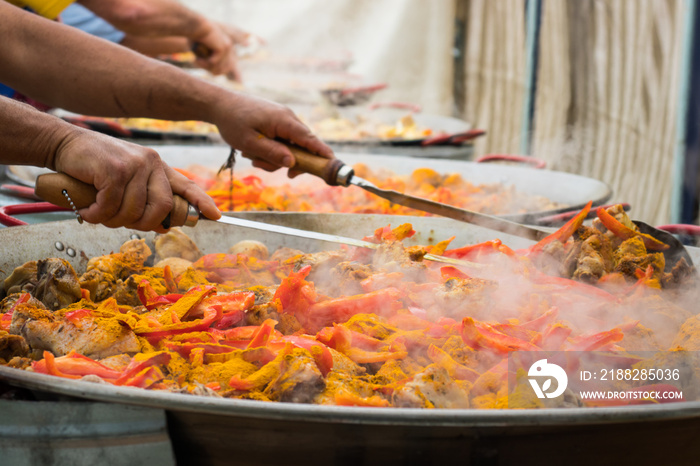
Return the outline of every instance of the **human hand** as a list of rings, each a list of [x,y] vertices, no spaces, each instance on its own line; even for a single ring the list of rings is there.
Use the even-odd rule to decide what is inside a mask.
[[[180,195],[209,218],[218,219],[221,215],[213,200],[196,184],[174,170],[162,161],[155,150],[85,130],[75,129],[60,145],[53,160],[53,168],[96,187],[98,192],[95,204],[78,211],[84,220],[90,223],[101,223],[110,228],[125,227],[145,231],[165,232],[161,223],[173,208],[173,193]]]
[[[240,80],[240,73],[238,70],[235,53],[234,43],[230,37],[221,29],[218,23],[207,22],[207,27],[203,28],[206,32],[200,36],[191,38],[197,58],[195,64],[215,75],[224,74],[228,76],[236,76]]]
[[[277,140],[283,140],[307,149],[311,152],[325,158],[334,158],[333,151],[310,131],[288,107],[266,100],[238,93],[228,93],[229,99],[222,98],[216,105],[211,122],[216,124],[222,137],[232,147],[241,151],[242,155],[253,161],[253,166],[268,171],[274,171],[282,167],[291,168],[295,162],[294,157],[288,147]],[[301,173],[293,169],[288,172],[291,178]]]

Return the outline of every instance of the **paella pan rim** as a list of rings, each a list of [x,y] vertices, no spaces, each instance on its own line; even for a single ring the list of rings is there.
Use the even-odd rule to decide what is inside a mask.
[[[424,426],[505,427],[610,424],[632,422],[649,422],[667,419],[700,418],[700,401],[687,401],[664,404],[590,408],[519,409],[515,410],[463,409],[375,408],[332,406],[219,398],[115,386],[62,378],[0,366],[0,378],[22,387],[96,401],[111,402],[175,411],[193,412],[221,416],[230,416],[291,421],[327,422],[353,424]]]

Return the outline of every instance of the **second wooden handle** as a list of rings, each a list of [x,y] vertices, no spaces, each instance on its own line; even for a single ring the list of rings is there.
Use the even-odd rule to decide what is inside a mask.
[[[310,174],[320,177],[328,184],[334,186],[338,185],[338,172],[345,164],[340,160],[335,158],[330,159],[313,154],[304,149],[297,146],[289,145],[288,146],[295,158],[296,162],[293,168],[297,169]]]

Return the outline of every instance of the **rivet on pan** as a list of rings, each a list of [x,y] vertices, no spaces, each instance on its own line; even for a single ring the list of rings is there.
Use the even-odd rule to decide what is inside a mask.
[[[130,239],[134,240],[141,239],[139,235],[137,234],[132,234],[130,237]]]
[[[71,248],[67,248],[66,250],[66,254],[71,257],[75,257],[76,256],[76,252],[75,250]]]
[[[64,250],[64,246],[63,243],[57,241],[55,244],[55,248],[59,251],[63,251]]]

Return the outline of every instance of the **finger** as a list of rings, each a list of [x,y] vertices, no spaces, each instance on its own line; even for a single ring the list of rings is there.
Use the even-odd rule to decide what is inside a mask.
[[[148,180],[146,192],[146,202],[143,210],[141,216],[134,221],[130,222],[124,222],[126,227],[132,228],[144,231],[149,231],[159,229],[163,221],[172,210],[173,204],[173,195],[171,186],[161,166],[158,169],[153,171]]]
[[[258,159],[254,159],[252,162],[253,167],[262,169],[269,172],[273,172],[279,169],[281,167],[278,165],[276,165],[263,160]]]
[[[312,133],[310,129],[300,121],[290,121],[287,125],[281,125],[277,130],[277,137],[290,141],[299,146],[303,147],[316,154],[328,158],[334,158],[333,150]]]
[[[164,168],[173,193],[177,194],[187,200],[189,204],[195,207],[206,217],[210,219],[215,220],[221,217],[221,213],[213,199],[202,190],[194,181],[190,180],[167,165]]]
[[[134,172],[133,177],[125,183],[125,186],[119,209],[114,216],[101,222],[106,226],[113,228],[130,225],[142,217],[146,206],[148,193],[147,192],[149,175],[144,168]]]
[[[282,167],[292,167],[295,162],[294,158],[288,147],[281,143],[259,134],[255,139],[253,144],[243,152],[243,156],[254,160],[264,161],[275,166],[275,169]]]

